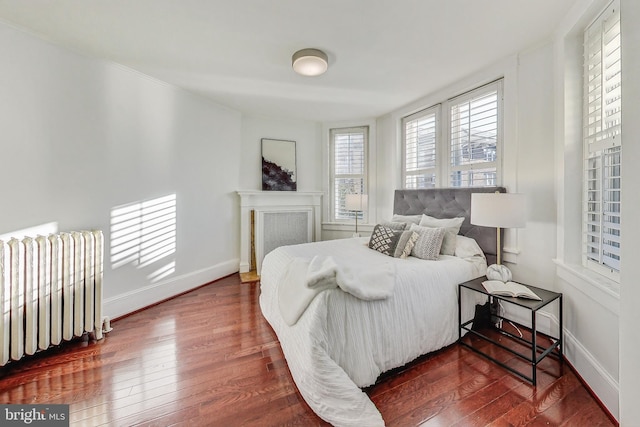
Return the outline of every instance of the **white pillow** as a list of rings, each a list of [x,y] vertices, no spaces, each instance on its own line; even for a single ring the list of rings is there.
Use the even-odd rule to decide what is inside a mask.
[[[474,239],[464,236],[460,235],[456,235],[456,243],[455,256],[462,258],[472,257],[473,256],[481,256],[484,258],[485,256],[482,250]]]
[[[465,218],[463,217],[450,218],[440,219],[436,218],[423,214],[420,221],[419,225],[428,227],[437,228],[444,228],[454,233],[454,234],[458,234],[463,223]]]
[[[402,222],[410,224],[412,223],[416,225],[420,223],[422,216],[422,214],[416,215],[399,215],[397,214],[392,216],[392,222]]]
[[[436,218],[423,214],[419,225],[424,227],[435,228],[445,228],[445,234],[441,248],[440,253],[444,255],[455,255],[456,241],[455,237],[458,233],[465,218],[461,217],[441,219]]]

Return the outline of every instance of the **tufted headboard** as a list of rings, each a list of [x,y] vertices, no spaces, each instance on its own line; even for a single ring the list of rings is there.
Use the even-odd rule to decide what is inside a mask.
[[[393,213],[401,215],[413,215],[424,214],[438,218],[466,217],[459,234],[475,239],[486,254],[488,264],[496,263],[497,241],[496,228],[478,226],[470,224],[471,200],[471,193],[480,193],[506,192],[505,187],[480,187],[478,188],[448,188],[426,189],[404,189],[395,191]]]

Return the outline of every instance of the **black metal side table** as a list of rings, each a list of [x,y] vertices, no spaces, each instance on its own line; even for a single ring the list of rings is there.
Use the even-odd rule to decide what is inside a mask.
[[[559,360],[561,369],[563,368],[562,345],[563,347],[562,333],[563,329],[562,322],[563,317],[562,294],[531,286],[525,285],[540,297],[541,301],[522,298],[490,295],[481,283],[487,279],[483,277],[459,284],[458,295],[459,344],[474,351],[536,386],[537,379],[536,374],[537,366],[546,356],[551,355]],[[473,319],[463,322],[462,316],[463,292],[477,292],[502,302],[525,308],[531,312],[531,327],[525,326],[505,317],[499,313],[491,313],[495,318],[507,321],[523,329],[531,331],[531,340],[527,339],[496,326],[494,329],[501,337],[505,337],[509,340],[513,340],[531,350],[529,354],[524,354],[511,348],[492,338],[480,330],[472,329]],[[478,348],[474,347],[463,340],[463,330],[503,349],[528,362],[531,366],[531,377],[500,361]],[[536,322],[536,315],[539,310],[558,299],[559,332],[557,337],[538,332]],[[549,346],[538,345],[539,336],[551,341]]]

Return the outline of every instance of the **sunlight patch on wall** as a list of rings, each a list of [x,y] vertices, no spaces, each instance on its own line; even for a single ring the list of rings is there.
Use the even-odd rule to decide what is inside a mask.
[[[151,273],[147,277],[152,283],[157,282],[170,275],[175,271],[175,261],[173,261]]]
[[[176,223],[176,194],[166,196],[146,201],[138,202],[116,207],[111,210],[111,245],[110,249],[112,269],[116,269],[128,264],[141,268],[147,267],[176,253],[176,238],[177,232]],[[175,260],[172,260],[152,273],[148,277],[153,283],[171,274],[175,271]]]

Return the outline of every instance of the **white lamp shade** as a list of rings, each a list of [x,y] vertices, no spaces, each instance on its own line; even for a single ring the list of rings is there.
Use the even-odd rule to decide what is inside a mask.
[[[328,59],[326,54],[320,50],[316,49],[302,49],[293,54],[292,61],[292,67],[296,73],[306,76],[317,76],[322,74],[328,70]]]
[[[513,193],[472,193],[471,198],[471,215],[470,220],[471,224],[490,227],[511,228],[521,228],[525,226],[526,218],[526,199],[523,194]]]
[[[365,211],[368,204],[368,195],[364,194],[347,194],[345,200],[345,206],[346,210],[355,211]]]

